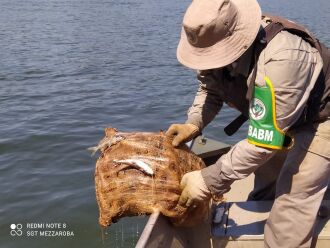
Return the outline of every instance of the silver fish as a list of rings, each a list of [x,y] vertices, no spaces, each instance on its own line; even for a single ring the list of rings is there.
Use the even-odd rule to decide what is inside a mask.
[[[145,173],[146,174],[151,176],[155,174],[154,173],[152,169],[149,165],[142,161],[137,159],[127,159],[123,160],[113,160],[113,162],[121,164],[126,164],[128,168],[128,166],[130,166],[135,168]]]
[[[98,150],[102,150],[113,145],[114,145],[124,139],[124,137],[119,135],[115,135],[115,136],[108,138],[106,138],[102,139],[98,145],[93,147],[92,147],[86,149],[92,152],[92,155],[93,157]]]

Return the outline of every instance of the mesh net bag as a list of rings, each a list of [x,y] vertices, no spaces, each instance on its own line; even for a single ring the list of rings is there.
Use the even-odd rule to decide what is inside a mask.
[[[207,216],[208,203],[193,209],[180,206],[177,203],[181,193],[180,182],[183,175],[188,172],[195,170],[199,170],[205,167],[204,162],[186,147],[176,148],[172,147],[171,140],[162,132],[155,133],[137,132],[127,133],[119,132],[113,128],[105,128],[106,135],[94,150],[100,150],[101,154],[97,161],[95,174],[96,194],[99,210],[99,223],[103,226],[108,226],[125,216],[133,216],[145,214],[150,214],[157,211],[170,218],[174,224],[188,226],[199,222]]]

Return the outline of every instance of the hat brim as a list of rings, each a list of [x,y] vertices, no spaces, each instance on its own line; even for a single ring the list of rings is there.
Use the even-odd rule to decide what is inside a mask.
[[[259,5],[256,0],[231,0],[236,5],[239,14],[236,26],[231,36],[229,36],[209,47],[203,48],[195,47],[189,44],[186,34],[182,28],[181,36],[177,50],[177,60],[184,65],[190,68],[200,70],[204,70],[224,67],[230,64],[239,58],[252,44],[256,37],[261,25],[261,10]]]

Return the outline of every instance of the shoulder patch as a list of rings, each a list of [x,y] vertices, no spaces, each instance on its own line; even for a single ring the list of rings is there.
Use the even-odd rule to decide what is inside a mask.
[[[255,120],[259,120],[263,118],[264,117],[266,113],[266,109],[265,105],[262,100],[257,98],[253,98],[252,103],[250,105],[250,110],[249,108],[250,116],[251,118]]]

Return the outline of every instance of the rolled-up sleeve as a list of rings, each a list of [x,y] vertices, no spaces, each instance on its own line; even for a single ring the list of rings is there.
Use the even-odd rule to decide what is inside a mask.
[[[266,85],[263,79],[266,75],[270,79],[273,85],[275,97],[276,118],[278,127],[283,130],[286,131],[297,121],[302,113],[315,82],[322,68],[322,60],[318,52],[303,41],[301,41],[303,47],[296,46],[299,49],[273,49],[271,54],[267,50],[268,54],[264,53],[258,64],[263,63],[259,69],[256,84],[260,86]],[[214,164],[202,170],[202,174],[206,184],[214,194],[222,194],[228,192],[232,183],[236,180],[242,179],[246,177],[271,158],[278,150],[265,148],[251,144],[246,139],[234,145],[228,153],[223,156]]]
[[[221,97],[221,90],[219,87],[219,82],[214,77],[212,70],[208,71],[198,71],[197,77],[199,82],[199,87],[192,105],[188,111],[188,118],[186,123],[190,123],[198,126],[201,130],[208,124],[213,120],[220,110],[223,104]]]

